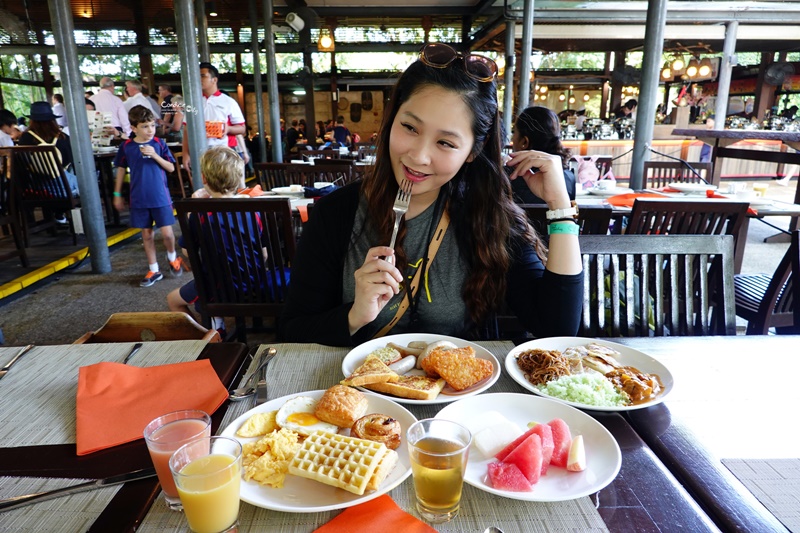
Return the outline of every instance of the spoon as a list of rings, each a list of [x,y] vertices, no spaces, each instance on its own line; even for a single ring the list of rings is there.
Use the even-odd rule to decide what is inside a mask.
[[[489,526],[491,527],[487,527],[484,531],[484,533],[503,533],[503,532],[500,528],[493,526]]]
[[[232,401],[238,401],[253,395],[255,392],[254,382],[259,374],[260,370],[266,367],[267,365],[276,354],[275,348],[270,347],[258,367],[246,378],[244,386],[238,388],[231,391],[229,398]]]

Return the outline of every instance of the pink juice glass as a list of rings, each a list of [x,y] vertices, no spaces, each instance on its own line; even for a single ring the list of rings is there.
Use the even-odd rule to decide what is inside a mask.
[[[182,410],[163,415],[152,420],[144,429],[144,437],[167,503],[170,509],[180,511],[182,507],[172,474],[169,467],[170,456],[181,446],[198,439],[210,437],[211,419],[208,414],[200,410]]]

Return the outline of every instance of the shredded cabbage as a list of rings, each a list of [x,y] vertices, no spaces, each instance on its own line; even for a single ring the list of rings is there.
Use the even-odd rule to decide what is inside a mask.
[[[629,399],[626,393],[617,390],[612,383],[599,373],[593,372],[562,376],[543,385],[537,386],[539,390],[548,395],[557,398],[577,403],[600,407],[609,407],[624,406],[629,404]]]

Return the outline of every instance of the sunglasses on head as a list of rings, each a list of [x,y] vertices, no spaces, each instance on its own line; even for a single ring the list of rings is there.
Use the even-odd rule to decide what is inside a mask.
[[[469,53],[463,54],[457,51],[448,45],[440,43],[432,43],[424,46],[420,53],[420,59],[425,65],[436,68],[447,68],[456,58],[461,58],[466,72],[469,77],[482,82],[489,82],[493,81],[498,72],[497,64],[490,58],[483,56]]]

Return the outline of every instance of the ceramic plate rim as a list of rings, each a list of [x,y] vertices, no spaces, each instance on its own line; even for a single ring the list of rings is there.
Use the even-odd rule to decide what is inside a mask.
[[[475,450],[471,448],[465,479],[466,483],[486,492],[511,499],[538,502],[550,502],[571,500],[594,494],[610,484],[617,476],[620,470],[622,460],[620,447],[613,435],[601,424],[589,415],[575,408],[548,398],[533,396],[521,393],[487,393],[478,398],[471,397],[444,407],[435,417],[459,421],[459,417],[451,415],[453,411],[468,409],[471,417],[482,412],[497,410],[504,404],[516,409],[544,410],[559,414],[547,415],[548,418],[563,418],[574,434],[584,435],[587,454],[587,470],[581,473],[572,473],[558,467],[551,467],[560,471],[556,476],[543,476],[531,492],[517,492],[495,489],[482,480],[485,473],[486,466],[493,459],[485,459]],[[554,496],[549,486],[571,476],[584,476],[591,472],[597,475],[602,468],[604,475],[595,481],[587,483],[571,492]],[[609,470],[609,456],[613,456],[613,464]],[[511,420],[525,430],[520,421]],[[540,494],[546,490],[551,493]],[[576,432],[580,427],[584,430]]]
[[[342,509],[360,504],[378,497],[397,487],[411,475],[411,467],[405,440],[405,434],[407,430],[417,419],[414,415],[402,406],[386,397],[368,392],[364,392],[371,404],[373,400],[379,403],[387,402],[393,405],[392,409],[403,415],[408,417],[407,424],[399,420],[403,426],[401,446],[396,450],[399,455],[398,464],[381,486],[377,490],[360,496],[346,492],[342,489],[335,489],[312,480],[300,479],[301,484],[309,483],[311,487],[317,486],[322,490],[332,490],[341,491],[341,495],[353,498],[347,501],[341,501],[328,505],[320,505],[313,507],[298,507],[287,505],[272,504],[262,498],[254,498],[245,492],[246,487],[262,488],[256,482],[242,480],[240,500],[258,507],[278,511],[296,513],[311,513]],[[243,444],[247,442],[255,441],[259,437],[249,438],[243,438],[235,435],[236,430],[251,416],[256,413],[275,410],[289,399],[299,396],[308,396],[318,400],[326,390],[317,390],[293,393],[268,401],[247,411],[236,418],[218,434],[236,439]],[[405,466],[406,470],[399,473],[399,476],[392,476],[400,466]],[[395,413],[383,413],[399,419],[399,415]],[[262,487],[266,490],[282,490],[266,487]],[[384,409],[382,406],[375,409]]]
[[[419,340],[429,342],[435,342],[441,340],[447,340],[459,347],[471,346],[476,351],[476,356],[491,361],[493,366],[493,374],[477,388],[461,394],[453,395],[439,394],[434,400],[420,400],[401,398],[379,393],[358,387],[365,392],[371,392],[390,399],[395,402],[412,405],[426,405],[450,403],[461,399],[479,394],[492,386],[499,378],[502,371],[500,361],[492,352],[476,343],[455,337],[429,333],[407,333],[385,336],[365,342],[349,351],[343,360],[341,369],[344,376],[348,376],[365,359],[367,354],[391,342],[404,345],[414,340]],[[363,353],[363,358],[350,366],[351,362]],[[366,345],[375,345],[367,350]]]
[[[589,194],[599,196],[608,197],[617,195],[622,194],[629,194],[634,192],[633,189],[624,187],[616,187],[611,189],[604,189],[592,188],[588,190]]]
[[[293,192],[289,190],[289,187],[276,187],[271,189],[271,191],[279,195],[294,196],[304,196],[304,190]]]
[[[702,192],[710,190],[717,190],[718,186],[710,184],[694,183],[676,182],[672,182],[667,185],[671,188],[685,193],[692,192]]]
[[[505,361],[506,370],[513,380],[526,389],[539,396],[563,403],[579,409],[608,412],[617,412],[637,410],[653,406],[662,403],[674,386],[674,379],[671,373],[665,365],[652,356],[630,347],[607,340],[579,337],[551,337],[532,340],[514,347],[507,355]],[[607,407],[593,406],[552,397],[540,391],[526,379],[516,363],[515,355],[520,352],[536,348],[551,349],[563,349],[570,346],[584,345],[590,343],[596,343],[614,348],[622,354],[620,361],[624,364],[635,367],[644,372],[658,374],[664,387],[663,391],[658,397],[651,401],[636,405]],[[635,359],[643,357],[643,361],[631,361],[631,356]]]

